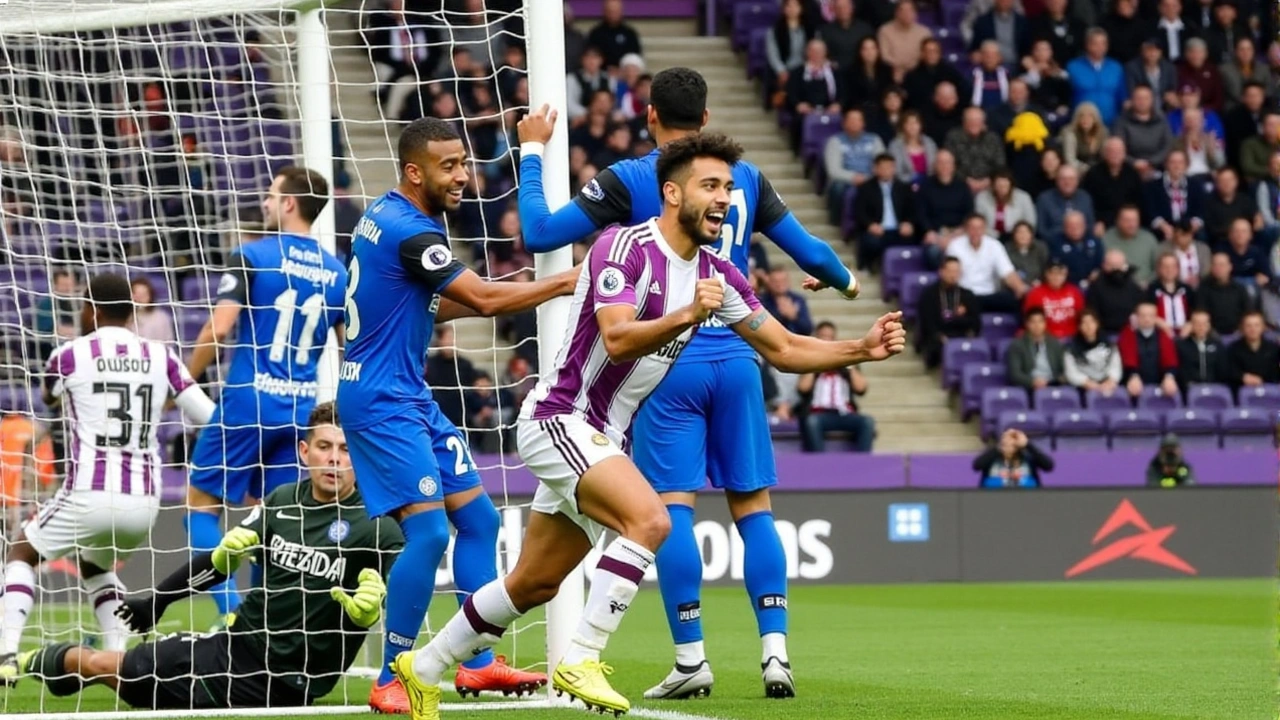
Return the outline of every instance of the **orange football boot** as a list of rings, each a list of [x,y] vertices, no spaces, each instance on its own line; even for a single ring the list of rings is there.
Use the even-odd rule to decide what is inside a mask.
[[[375,683],[372,688],[368,704],[375,713],[384,714],[397,714],[406,715],[410,714],[410,704],[405,690],[399,679],[394,679],[382,685]]]
[[[514,694],[518,696],[525,694],[532,694],[547,684],[547,678],[545,674],[528,672],[512,668],[507,664],[504,656],[495,656],[495,661],[486,667],[474,670],[459,666],[454,682],[456,690],[464,699],[469,693],[477,697],[483,691],[500,692],[506,695]]]

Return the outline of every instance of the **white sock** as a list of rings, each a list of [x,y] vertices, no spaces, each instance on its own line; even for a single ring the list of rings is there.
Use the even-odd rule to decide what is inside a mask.
[[[706,660],[706,656],[703,641],[697,641],[676,645],[676,661],[677,665],[688,668],[697,667]]]
[[[782,633],[768,633],[762,636],[763,653],[762,662],[766,662],[771,658],[775,657],[782,662],[789,662],[786,646],[786,635]]]
[[[89,595],[94,607],[94,611],[102,631],[102,649],[110,651],[124,651],[126,646],[127,632],[122,623],[114,613],[122,605],[125,589],[115,572],[106,572],[82,580],[84,588]]]
[[[2,599],[3,617],[0,621],[0,654],[12,654],[18,651],[22,635],[30,612],[34,604],[35,576],[34,570],[30,564],[20,561],[14,561],[5,565],[3,582],[4,590]]]
[[[497,643],[507,627],[522,615],[512,603],[503,582],[500,578],[487,584],[467,598],[460,609],[424,649],[414,656],[413,669],[418,678],[429,685],[438,684],[447,670],[454,665],[469,660],[481,651]]]
[[[598,659],[610,635],[617,630],[623,616],[636,595],[646,569],[654,562],[654,554],[635,542],[619,537],[606,548],[592,576],[592,584],[581,619],[564,657],[562,663],[572,665],[588,659]]]

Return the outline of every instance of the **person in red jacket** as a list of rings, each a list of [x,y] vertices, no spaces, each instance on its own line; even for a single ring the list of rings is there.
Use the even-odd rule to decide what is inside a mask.
[[[1122,330],[1117,343],[1125,376],[1125,386],[1132,397],[1138,397],[1148,385],[1158,387],[1165,395],[1172,395],[1178,392],[1176,377],[1178,362],[1176,347],[1171,336],[1157,328],[1157,308],[1152,302],[1142,302],[1137,307],[1131,323]]]
[[[1045,270],[1043,276],[1044,282],[1032,289],[1025,297],[1023,305],[1024,314],[1035,306],[1044,309],[1047,333],[1065,342],[1077,333],[1079,316],[1085,307],[1084,295],[1078,286],[1068,282],[1068,270],[1066,265],[1059,260],[1051,260]]]

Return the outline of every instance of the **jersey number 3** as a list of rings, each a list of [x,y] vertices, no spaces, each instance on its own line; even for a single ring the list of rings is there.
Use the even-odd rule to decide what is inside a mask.
[[[734,188],[730,194],[730,209],[725,221],[721,228],[720,239],[716,252],[722,259],[732,261],[732,256],[735,248],[743,245],[746,236],[747,206],[745,191],[740,188]]]
[[[146,449],[150,435],[153,408],[152,397],[153,388],[149,385],[139,385],[134,393],[130,393],[130,385],[126,383],[100,382],[92,384],[92,393],[114,396],[116,408],[108,407],[106,414],[108,419],[120,423],[120,433],[116,435],[98,435],[95,439],[95,445],[100,448],[116,448],[129,446],[135,428],[135,418],[133,413],[132,400],[136,396],[140,402],[141,416],[136,422],[138,433],[136,446],[140,449]]]

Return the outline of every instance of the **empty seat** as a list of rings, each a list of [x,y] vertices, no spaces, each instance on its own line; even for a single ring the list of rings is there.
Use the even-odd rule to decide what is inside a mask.
[[[739,2],[733,8],[732,40],[734,49],[740,51],[746,48],[753,31],[760,29],[767,29],[771,27],[780,12],[778,2]]]
[[[983,392],[986,388],[1006,386],[1006,373],[1003,366],[990,363],[970,363],[963,368],[961,382],[961,409],[962,419],[966,420],[980,409]]]
[[[1274,447],[1275,413],[1271,411],[1245,408],[1230,408],[1222,412],[1221,418],[1222,444],[1223,449],[1238,449],[1269,450]]]
[[[1272,410],[1280,410],[1280,385],[1272,384],[1250,387],[1241,387],[1239,391],[1239,406],[1246,408]]]
[[[1012,386],[990,387],[983,390],[981,401],[981,432],[984,437],[988,437],[994,434],[1000,414],[1005,411],[1014,410],[1026,410],[1030,409],[1026,390],[1020,387]]]
[[[1100,413],[1090,410],[1062,410],[1054,413],[1051,418],[1055,450],[1106,450],[1108,446],[1104,420]]]
[[[981,335],[991,341],[1014,337],[1020,329],[1020,324],[1016,315],[1004,313],[984,313],[981,317],[982,326]]]
[[[884,251],[882,263],[882,294],[884,299],[894,299],[899,295],[902,279],[907,272],[921,272],[925,270],[923,249],[912,247],[891,247]]]
[[[1194,383],[1189,386],[1187,393],[1187,407],[1199,409],[1207,409],[1224,410],[1234,405],[1230,389],[1225,385],[1209,383]]]
[[[993,355],[993,360],[1000,363],[1004,362],[1009,348],[1015,339],[1011,337],[998,339],[992,344],[994,352]]]
[[[806,171],[815,170],[815,190],[822,193],[826,178],[822,157],[827,141],[841,131],[841,116],[836,113],[811,113],[806,117],[802,127],[801,146],[801,160]]]
[[[1148,409],[1113,410],[1106,415],[1112,450],[1140,450],[1153,451],[1158,447],[1162,426],[1161,418],[1154,410]]]
[[[942,371],[943,388],[954,390],[959,387],[962,369],[967,364],[973,362],[989,362],[991,358],[989,345],[984,339],[978,338],[970,339],[952,339],[943,346]]]
[[[1165,412],[1165,431],[1178,435],[1184,448],[1191,449],[1216,449],[1220,446],[1218,420],[1218,411],[1214,410],[1187,408],[1180,408]]]
[[[1081,402],[1078,390],[1073,387],[1066,387],[1047,387],[1037,389],[1034,394],[1034,405],[1035,409],[1047,415],[1059,410],[1081,409]]]
[[[1145,386],[1137,401],[1138,408],[1153,410],[1169,410],[1182,407],[1182,400],[1179,394],[1168,395],[1159,387]]]
[[[1097,390],[1090,390],[1085,392],[1085,408],[1100,411],[1120,410],[1132,408],[1132,404],[1126,391],[1122,388],[1118,388],[1109,396]]]
[[[1021,431],[1032,439],[1049,437],[1051,427],[1047,416],[1043,412],[1030,410],[1008,410],[1000,413],[996,425],[996,432],[997,436],[1009,428],[1013,428]]]

